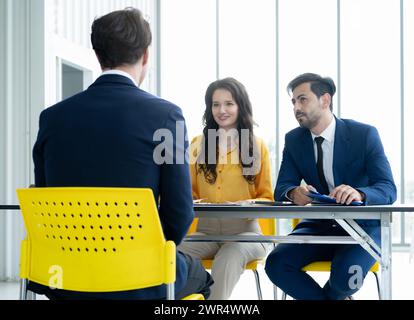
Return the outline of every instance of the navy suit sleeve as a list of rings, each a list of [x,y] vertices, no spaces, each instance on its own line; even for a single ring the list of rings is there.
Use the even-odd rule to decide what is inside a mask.
[[[296,187],[300,185],[302,178],[302,176],[294,162],[289,150],[287,146],[288,144],[287,137],[285,140],[285,148],[284,146],[282,161],[278,176],[278,177],[274,193],[274,197],[276,201],[281,201],[290,200],[286,198],[287,192]]]
[[[357,188],[358,190],[363,192],[366,196],[365,203],[368,205],[391,204],[396,201],[396,193],[397,193],[390,165],[385,154],[377,129],[373,127],[370,127],[368,133],[366,143],[366,153],[365,158],[366,170],[369,181],[369,186]]]
[[[34,172],[35,182],[36,187],[46,187],[45,167],[43,151],[43,144],[45,133],[45,113],[44,111],[40,114],[39,121],[39,129],[37,139],[34,146],[33,151]]]
[[[161,165],[160,194],[160,216],[165,236],[167,240],[172,240],[178,245],[186,235],[194,217],[192,194],[189,165],[186,152],[188,148],[188,140],[183,138],[187,136],[185,122],[181,111],[178,107],[174,107],[170,112],[165,127],[172,133],[173,141],[173,149],[165,152],[174,152],[171,156],[173,163],[165,163]],[[182,131],[177,133],[177,128]]]

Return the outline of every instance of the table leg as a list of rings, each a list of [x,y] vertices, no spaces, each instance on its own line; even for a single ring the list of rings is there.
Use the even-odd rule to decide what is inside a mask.
[[[392,212],[387,213],[381,213],[381,276],[381,291],[382,299],[387,300],[392,300],[392,263],[391,250],[392,246],[391,227],[391,220]]]

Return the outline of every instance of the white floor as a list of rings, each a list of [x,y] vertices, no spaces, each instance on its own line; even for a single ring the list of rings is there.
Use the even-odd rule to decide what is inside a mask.
[[[393,252],[392,278],[393,284],[393,300],[414,300],[414,260],[409,262],[409,252]],[[257,300],[255,281],[252,271],[246,271],[242,276],[231,297],[232,300]],[[373,275],[369,274],[366,278],[364,285],[360,291],[353,297],[357,300],[373,300],[378,299],[375,280]],[[0,300],[14,300],[18,299],[19,293],[19,285],[15,282],[0,282]],[[273,299],[273,288],[271,283],[268,279],[263,269],[259,270],[264,300],[269,300]],[[313,273],[313,275],[321,285],[328,279],[328,273]],[[38,297],[38,299],[44,299],[44,297]],[[281,295],[279,290],[279,300]]]

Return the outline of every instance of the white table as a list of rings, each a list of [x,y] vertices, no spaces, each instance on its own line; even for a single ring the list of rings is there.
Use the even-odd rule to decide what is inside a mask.
[[[204,236],[200,235],[187,236],[184,241],[237,242],[260,242],[287,243],[350,244],[359,244],[381,264],[381,292],[382,298],[388,300],[392,299],[392,276],[391,272],[392,262],[391,257],[392,237],[391,233],[392,213],[405,212],[414,212],[414,206],[402,205],[360,206],[328,206],[324,205],[318,206],[313,205],[303,206],[274,206],[252,205],[248,206],[228,205],[204,205],[194,205],[195,217],[216,218],[266,218],[289,219],[297,218],[318,219],[334,219],[350,236],[307,236],[303,235],[291,236],[262,236],[248,235],[238,236],[208,235]],[[354,221],[358,219],[381,220],[381,247],[377,246],[373,239]]]

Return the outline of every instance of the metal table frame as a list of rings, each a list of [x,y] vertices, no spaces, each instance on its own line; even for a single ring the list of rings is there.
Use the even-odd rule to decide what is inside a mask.
[[[321,219],[334,219],[350,235],[345,237],[339,236],[262,236],[257,235],[231,236],[205,236],[197,235],[185,237],[185,241],[252,242],[291,243],[359,244],[381,264],[381,292],[382,298],[388,300],[392,299],[392,261],[391,257],[392,237],[391,231],[392,213],[405,212],[414,212],[414,206],[402,205],[359,206],[273,206],[253,205],[249,206],[225,205],[195,205],[194,208],[196,217],[222,218],[265,218],[288,219],[298,218]],[[381,248],[373,241],[355,221],[357,219],[381,220]],[[0,210],[20,210],[19,205],[0,205]]]
[[[392,237],[391,233],[392,213],[403,212],[414,212],[414,206],[402,205],[360,206],[317,206],[313,205],[303,206],[265,206],[253,205],[249,206],[225,205],[205,205],[200,204],[194,206],[196,217],[221,218],[266,218],[289,219],[297,218],[320,219],[333,219],[350,235],[345,237],[341,236],[264,236],[246,235],[242,236],[238,235],[233,236],[213,235],[204,236],[200,235],[187,236],[184,241],[251,242],[292,243],[359,244],[377,260],[381,265],[381,294],[383,299],[388,300],[392,299],[392,262],[391,257]],[[356,222],[357,219],[381,220],[381,248],[373,240]]]

